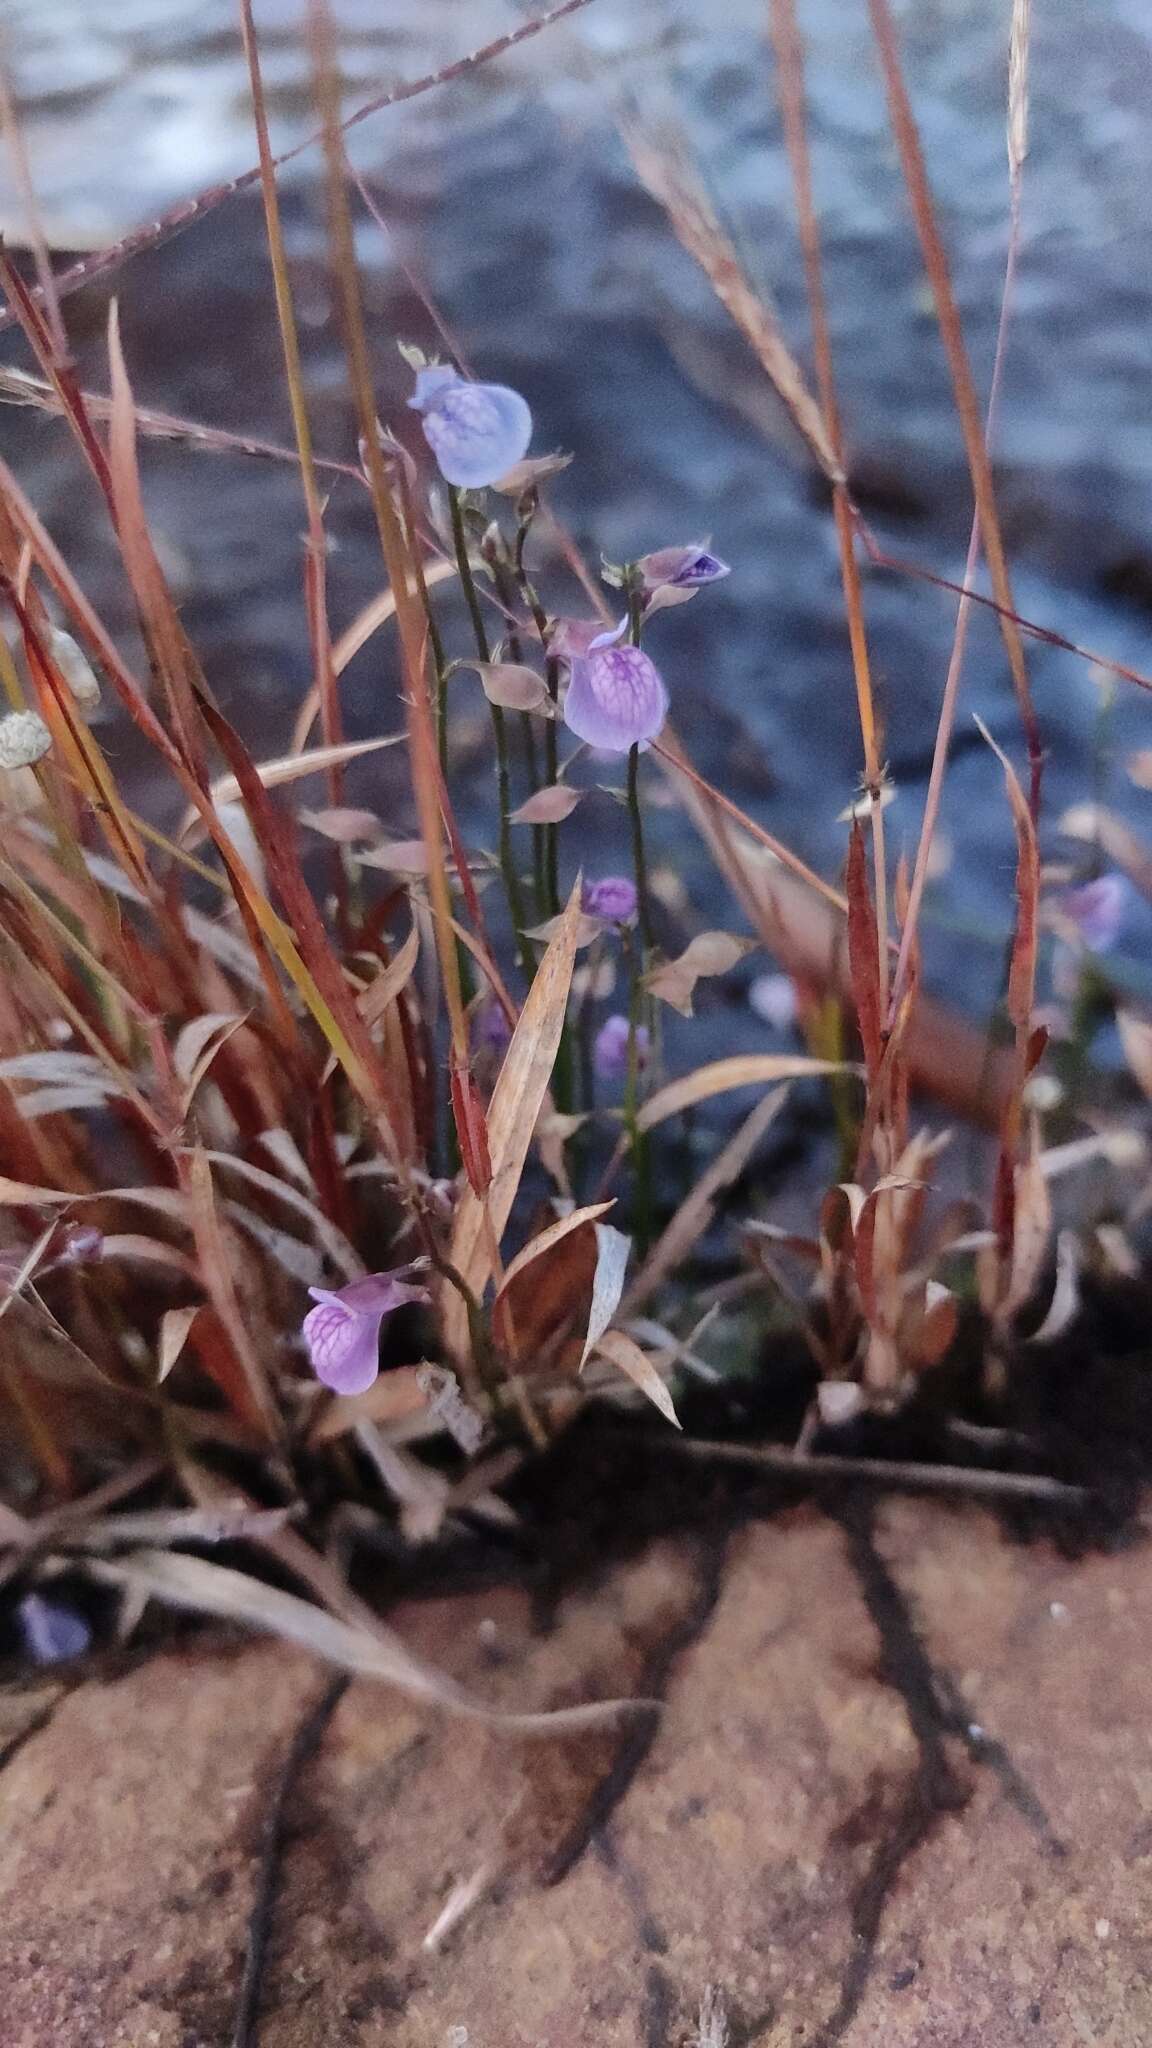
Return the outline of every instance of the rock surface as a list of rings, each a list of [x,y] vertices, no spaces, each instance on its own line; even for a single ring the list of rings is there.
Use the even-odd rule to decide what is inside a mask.
[[[409,1641],[498,1705],[545,1705],[627,1691],[663,1694],[663,1717],[597,1735],[534,1742],[443,1717],[362,1682],[351,1685],[288,1799],[284,1855],[262,1995],[261,2047],[443,2048],[464,2027],[470,2048],[688,2048],[703,1987],[715,1982],[727,1999],[731,2048],[1019,2048],[1035,2042],[1137,2048],[1152,2036],[1146,1938],[1152,1871],[1152,1753],[1146,1665],[1152,1586],[1143,1549],[1070,1564],[1043,1546],[1011,1547],[984,1514],[900,1502],[846,1523],[803,1508],[714,1544],[671,1536],[565,1603],[544,1632],[519,1591],[426,1601],[398,1617]],[[225,2048],[231,2035],[264,1826],[287,1746],[325,1679],[306,1657],[270,1643],[194,1644],[77,1688],[13,1752],[0,1778],[0,2035],[7,2048]],[[433,1948],[426,1939],[458,1886],[474,1880],[475,1898]]]

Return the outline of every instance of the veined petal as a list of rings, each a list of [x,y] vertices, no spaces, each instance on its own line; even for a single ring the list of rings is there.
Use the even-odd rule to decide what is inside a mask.
[[[570,682],[564,706],[564,720],[576,736],[604,752],[628,753],[633,745],[645,745],[661,730],[668,712],[668,695],[656,666],[641,649],[628,645],[604,646],[573,662]]]
[[[426,404],[421,403],[423,430],[444,478],[459,488],[481,489],[497,482],[524,459],[532,434],[532,415],[523,396],[508,387],[457,380],[438,389]]]
[[[313,1371],[323,1384],[344,1396],[366,1391],[378,1376],[378,1338],[381,1316],[353,1312],[330,1298],[311,1310],[304,1319],[303,1332],[309,1350]]]

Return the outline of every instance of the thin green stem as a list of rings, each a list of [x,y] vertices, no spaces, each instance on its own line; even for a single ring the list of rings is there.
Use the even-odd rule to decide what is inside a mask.
[[[513,854],[510,817],[511,809],[509,762],[506,724],[502,708],[489,702],[496,751],[499,816],[499,858],[519,955],[525,975],[530,982],[535,974],[535,963],[530,944],[524,935],[526,921],[522,892]],[[455,556],[462,589],[471,619],[479,658],[486,664],[491,661],[491,652],[469,556],[459,492],[450,485],[449,496]]]
[[[634,1179],[634,1223],[637,1253],[640,1260],[645,1257],[652,1240],[652,1195],[650,1138],[639,1126],[641,1051],[640,1035],[645,1002],[643,979],[643,960],[633,940],[629,938],[627,948],[630,976],[628,1056],[623,1109],[624,1126],[628,1136]]]

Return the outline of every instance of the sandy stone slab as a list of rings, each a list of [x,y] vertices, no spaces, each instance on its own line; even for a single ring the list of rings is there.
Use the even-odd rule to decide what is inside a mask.
[[[668,1538],[566,1602],[546,1633],[516,1590],[423,1602],[397,1618],[412,1645],[497,1705],[538,1706],[622,1693],[662,1694],[665,1712],[582,1737],[537,1742],[433,1713],[361,1682],[348,1689],[292,1795],[262,2005],[260,2048],[447,2048],[451,2028],[467,2028],[469,2048],[687,2048],[703,1986],[715,1981],[728,1998],[732,2048],[1076,2048],[1143,2048],[1151,2038],[1152,1736],[1147,1668],[1152,1582],[1144,1549],[1076,1562],[1006,1543],[992,1517],[933,1504],[894,1503],[841,1523],[804,1508],[723,1539]],[[324,1678],[304,1656],[264,1643],[172,1650],[109,1682],[82,1685],[16,1748],[0,1776],[0,2039],[6,2048],[225,2048],[230,2041],[263,1832],[285,1751]]]

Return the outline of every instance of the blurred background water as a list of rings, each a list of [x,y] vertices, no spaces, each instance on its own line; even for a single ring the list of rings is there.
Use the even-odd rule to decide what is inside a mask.
[[[806,306],[762,0],[703,9],[687,0],[596,0],[584,13],[471,76],[376,116],[356,133],[352,154],[394,232],[391,243],[364,214],[361,238],[384,414],[399,415],[408,380],[393,340],[435,341],[404,265],[423,274],[479,373],[517,384],[533,403],[537,448],[566,447],[578,458],[554,488],[557,506],[592,561],[710,535],[732,578],[651,627],[681,733],[702,768],[823,871],[835,874],[861,758],[835,551],[823,495],[747,350],[635,178],[613,124],[623,92],[652,116],[676,107],[749,274],[772,294],[792,343],[807,361]],[[1036,0],[1032,44],[1032,148],[1025,175],[1024,240],[997,449],[1001,502],[1021,612],[1115,658],[1152,670],[1152,11],[1144,0]],[[940,575],[961,578],[971,508],[963,452],[861,0],[801,0],[833,339],[857,499],[883,540]],[[231,0],[5,0],[7,43],[48,228],[60,251],[98,246],[253,159],[245,77]],[[214,685],[264,752],[280,746],[309,673],[299,589],[301,506],[291,470],[153,443],[145,458],[148,495],[186,618]],[[127,352],[140,401],[255,435],[289,436],[258,200],[242,197],[117,274]],[[895,11],[978,384],[987,387],[1008,236],[1004,113],[1009,0],[908,0]],[[1020,757],[1011,688],[993,620],[975,622],[942,825],[953,859],[935,885],[926,937],[930,978],[964,1005],[985,1009],[1001,969],[1015,858],[999,773],[971,724],[975,710]],[[947,594],[890,574],[870,573],[865,592],[897,801],[889,815],[895,846],[914,844],[954,616]],[[1125,776],[1122,757],[1152,732],[1152,703],[1125,683],[1103,725],[1099,684],[1086,662],[1032,642],[1029,662],[1047,750],[1046,850],[1063,807],[1099,788],[1140,828],[1151,803]],[[348,105],[447,63],[522,19],[505,0],[337,0]],[[286,173],[286,214],[322,450],[347,457],[355,444],[330,306],[317,152]],[[54,424],[6,409],[0,420],[7,449],[114,627],[132,627],[99,515]],[[315,125],[299,0],[257,0],[275,143],[287,148]],[[331,503],[333,615],[339,628],[380,584],[379,558],[363,494],[339,485]],[[709,922],[732,918],[685,821],[665,810],[653,819],[658,848]],[[349,727],[359,735],[394,728],[390,653],[375,643],[349,672]],[[84,375],[103,385],[104,288],[72,302]],[[399,761],[386,755],[363,790],[400,834],[410,829]],[[464,824],[479,835],[489,795],[478,730],[476,758],[461,748]],[[622,821],[604,804],[595,811],[595,856],[608,866]],[[728,1015],[725,1043],[763,1037],[753,1019]],[[1137,977],[1146,929],[1137,911],[1127,950]],[[108,743],[132,769],[133,737],[113,728]],[[6,182],[2,224],[16,230],[20,208]]]

